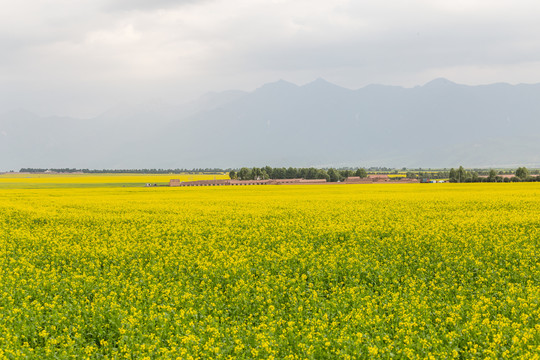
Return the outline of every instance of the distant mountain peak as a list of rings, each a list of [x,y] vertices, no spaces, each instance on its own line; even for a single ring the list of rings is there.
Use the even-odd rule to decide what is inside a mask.
[[[443,87],[457,85],[457,84],[445,78],[440,77],[433,80],[432,80],[424,85],[424,87]]]
[[[317,84],[332,85],[336,85],[332,83],[331,83],[325,79],[321,77],[319,77],[313,81],[307,84]]]
[[[260,88],[275,87],[283,87],[296,88],[299,86],[295,84],[282,79],[279,79],[278,81],[267,83],[261,86]]]
[[[278,92],[298,89],[298,85],[295,84],[281,79],[280,80],[273,82],[267,83],[255,90],[256,93],[261,92]]]
[[[347,89],[335,84],[328,81],[320,77],[319,78],[302,86],[303,89],[309,89],[307,90],[314,89],[320,91],[334,90],[343,91],[350,91],[350,89]]]

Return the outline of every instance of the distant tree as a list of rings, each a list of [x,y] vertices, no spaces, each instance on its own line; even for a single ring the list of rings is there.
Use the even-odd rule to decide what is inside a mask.
[[[492,170],[489,170],[488,178],[487,178],[489,182],[495,182],[495,178],[497,177],[497,172],[495,170],[491,169]]]
[[[229,173],[230,180],[231,179],[237,179],[237,175],[236,171],[232,170]]]
[[[288,179],[292,179],[297,178],[298,174],[297,174],[298,172],[296,168],[290,167],[286,170],[286,178]]]
[[[340,177],[340,179],[345,179],[349,177],[354,175],[354,172],[351,170],[338,170]]]
[[[467,174],[466,173],[465,169],[461,166],[460,166],[457,171],[457,182],[464,182],[465,179]]]
[[[284,179],[286,175],[285,176],[286,172],[284,168],[274,168],[272,172],[272,178],[275,179]]]
[[[248,168],[244,167],[240,169],[237,175],[237,177],[241,180],[248,180],[252,179],[251,170]]]
[[[318,174],[318,170],[312,167],[308,169],[307,168],[307,173],[305,177],[307,179],[317,179]]]
[[[357,169],[355,173],[354,174],[354,175],[359,177],[361,178],[365,178],[369,175],[367,175],[367,171],[363,168],[358,168],[360,169]]]
[[[458,182],[457,179],[457,171],[453,168],[451,168],[449,174],[449,181],[453,183]]]
[[[416,179],[417,177],[417,176],[414,172],[408,171],[406,174],[406,178],[412,179]]]
[[[322,169],[320,169],[317,171],[317,175],[316,178],[319,179],[325,179],[327,182],[330,179],[328,174],[326,170]]]
[[[273,168],[269,166],[266,166],[262,169],[265,171],[269,178],[273,178]]]
[[[251,171],[251,176],[252,180],[257,180],[262,178],[262,170],[260,168],[254,167]]]
[[[491,169],[489,172],[488,179],[489,182],[495,182],[497,177],[497,172],[495,170]]]
[[[329,177],[329,181],[332,182],[337,182],[340,180],[340,176],[339,172],[332,168],[330,168],[327,172],[327,173]]]
[[[529,176],[529,172],[527,168],[523,167],[520,167],[516,170],[515,175],[515,176],[519,178],[521,180],[526,180]]]

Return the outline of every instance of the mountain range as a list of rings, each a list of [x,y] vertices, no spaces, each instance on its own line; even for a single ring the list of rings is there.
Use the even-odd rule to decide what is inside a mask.
[[[457,84],[445,79],[436,79],[424,85],[411,88],[380,85],[371,85],[355,90],[345,89],[322,79],[300,86],[282,80],[264,85],[252,92],[232,91],[206,94],[196,101],[179,106],[160,104],[117,108],[91,119],[78,119],[63,117],[41,117],[23,110],[14,111],[0,115],[0,170],[28,167],[51,168],[186,168],[260,166],[351,166],[416,167],[433,168],[462,166],[473,167],[491,167],[540,166],[540,84],[526,84],[512,85],[503,83],[475,86]]]

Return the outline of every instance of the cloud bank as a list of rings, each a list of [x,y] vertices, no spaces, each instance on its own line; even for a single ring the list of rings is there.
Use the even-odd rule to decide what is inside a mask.
[[[536,20],[540,3],[532,1],[420,1],[383,0],[379,2],[303,0],[195,0],[173,1],[112,0],[106,1],[30,0],[23,2],[4,2],[0,18],[0,111],[23,108],[42,114],[93,116],[121,102],[136,102],[158,99],[174,103],[184,102],[210,90],[242,89],[250,90],[264,83],[281,78],[298,83],[305,83],[320,77],[349,88],[357,88],[373,83],[413,86],[442,76],[465,84],[540,82],[540,23]]]

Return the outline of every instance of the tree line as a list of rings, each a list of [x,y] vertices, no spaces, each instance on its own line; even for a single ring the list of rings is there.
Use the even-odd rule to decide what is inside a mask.
[[[529,170],[525,167],[520,167],[513,172],[514,177],[504,177],[500,175],[511,175],[512,173],[505,172],[500,174],[494,169],[489,170],[486,176],[480,176],[478,172],[469,170],[469,172],[461,166],[457,169],[450,169],[449,174],[449,181],[453,183],[474,182],[535,182],[540,181],[540,175],[532,176]]]
[[[257,167],[250,168],[244,167],[237,169],[205,168],[183,169],[90,169],[64,168],[21,168],[18,172],[31,173],[43,173],[48,171],[58,173],[85,173],[89,174],[112,173],[151,174],[197,174],[201,173],[212,174],[220,174],[228,172],[231,179],[247,180],[266,179],[291,179],[295,178],[314,179],[324,179],[329,182],[343,181],[349,177],[356,176],[363,178],[368,177],[368,172],[381,172],[389,174],[398,174],[399,170],[386,168],[371,168],[367,170],[363,168],[310,168],[278,167],[274,168],[266,166],[261,168]],[[447,179],[451,182],[457,183],[464,182],[509,182],[540,181],[540,171],[536,169],[531,171],[523,166],[515,170],[506,169],[500,170],[470,169],[466,170],[461,166],[457,168],[427,171],[410,170],[406,172],[406,177],[412,179]],[[505,177],[500,175],[516,175],[513,177]],[[402,168],[402,173],[408,169]]]
[[[367,172],[364,168],[359,168],[355,170],[342,170],[331,168],[327,169],[309,168],[297,168],[291,167],[287,168],[281,167],[273,168],[269,166],[266,166],[262,168],[255,167],[251,168],[244,167],[238,170],[232,170],[228,173],[231,179],[246,180],[286,179],[302,178],[305,179],[323,179],[329,182],[335,182],[342,181],[351,176],[358,176],[362,178],[367,177]]]

